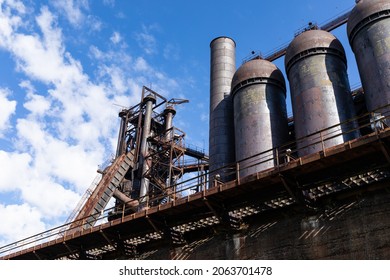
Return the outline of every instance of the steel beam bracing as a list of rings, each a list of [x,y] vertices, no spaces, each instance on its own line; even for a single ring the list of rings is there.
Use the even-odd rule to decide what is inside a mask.
[[[335,19],[319,27],[319,29],[330,32],[331,31],[337,28],[346,23],[351,12],[352,11],[348,11]],[[264,59],[269,61],[273,61],[285,55],[288,45],[286,45],[278,50],[271,54],[266,56]]]

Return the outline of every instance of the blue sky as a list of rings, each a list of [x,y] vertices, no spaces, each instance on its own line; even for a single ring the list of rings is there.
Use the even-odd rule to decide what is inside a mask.
[[[48,229],[64,222],[94,178],[98,165],[106,161],[115,151],[120,106],[129,106],[140,102],[141,89],[144,84],[168,98],[188,98],[191,103],[178,105],[174,125],[186,132],[186,143],[208,150],[209,67],[210,55],[209,45],[212,39],[221,35],[233,38],[237,45],[237,66],[253,51],[260,51],[265,54],[292,41],[295,32],[311,21],[321,24],[353,7],[354,0],[311,1],[307,0],[287,1],[276,0],[270,1],[246,0],[240,1],[128,0],[61,0],[43,1],[0,0],[0,234],[0,246]],[[350,84],[354,86],[360,83],[355,61],[346,38],[346,25],[332,32],[343,42],[348,57]],[[284,57],[274,62],[284,72]]]

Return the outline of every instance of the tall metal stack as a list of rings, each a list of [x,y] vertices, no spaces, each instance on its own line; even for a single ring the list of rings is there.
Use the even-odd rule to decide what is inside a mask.
[[[255,59],[247,62],[240,67],[235,74],[232,81],[232,90],[234,109],[235,146],[236,160],[240,162],[240,176],[246,176],[275,166],[276,154],[272,149],[286,143],[288,136],[288,129],[286,105],[286,87],[285,80],[282,73],[275,65],[268,61],[261,59]]]
[[[290,85],[293,112],[298,151],[298,155],[302,156],[320,151],[324,148],[330,147],[358,137],[358,132],[348,132],[355,129],[356,124],[351,122],[341,125],[337,125],[355,117],[353,102],[350,92],[350,87],[347,74],[347,63],[344,49],[339,40],[330,33],[322,30],[310,30],[300,34],[292,41],[287,50],[285,58],[285,65]]]
[[[227,181],[233,177],[228,174],[228,170],[219,169],[235,161],[234,148],[233,114],[231,97],[230,95],[232,78],[236,70],[235,51],[236,44],[231,38],[225,37],[217,37],[210,43],[211,53],[210,86],[210,113],[209,136],[209,152],[210,160],[209,164],[210,172],[210,181],[212,182],[217,174],[221,181]]]
[[[365,95],[366,105],[369,112],[377,109],[390,103],[390,1],[386,0],[359,0],[353,9],[348,20],[347,30],[350,44],[355,55]]]

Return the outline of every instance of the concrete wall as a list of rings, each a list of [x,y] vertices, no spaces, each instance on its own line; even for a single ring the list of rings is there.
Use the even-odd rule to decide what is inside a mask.
[[[155,259],[390,259],[390,189],[374,193],[367,193],[362,196],[356,196],[347,200],[330,202],[317,213],[305,213],[306,211],[293,211],[289,210],[267,216],[263,215],[251,218],[241,230],[234,232],[214,229],[215,233],[200,238],[183,246],[177,247],[167,246],[156,251],[139,256],[140,258]]]

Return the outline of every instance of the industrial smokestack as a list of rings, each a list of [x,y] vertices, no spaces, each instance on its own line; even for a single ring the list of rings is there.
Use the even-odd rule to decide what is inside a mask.
[[[172,122],[174,117],[176,113],[175,107],[174,109],[173,105],[170,105],[166,107],[164,111],[165,122],[166,138],[165,140],[168,142],[172,140],[174,135],[172,134],[174,133],[172,129],[173,127]]]
[[[287,49],[285,60],[286,72],[290,82],[290,88],[295,127],[295,134],[297,139],[298,155],[302,156],[320,151],[325,148],[334,146],[358,137],[357,126],[354,122],[345,122],[355,117],[355,113],[347,73],[347,62],[344,48],[338,39],[330,33],[322,30],[310,30],[299,35],[293,40]],[[321,135],[313,134],[322,131]]]
[[[221,181],[227,181],[234,178],[228,174],[226,170],[219,169],[235,161],[234,142],[234,128],[233,115],[232,100],[230,95],[232,78],[236,70],[235,55],[235,50],[236,44],[231,38],[225,37],[218,37],[211,41],[210,45],[211,51],[210,86],[210,103],[209,148],[209,154],[210,182],[212,182],[217,174]]]
[[[142,130],[141,146],[140,151],[141,156],[140,159],[140,164],[142,167],[142,174],[141,183],[140,196],[140,200],[144,205],[148,201],[149,185],[149,179],[145,177],[145,175],[149,169],[149,165],[148,163],[149,159],[147,158],[149,154],[148,143],[148,138],[150,135],[152,114],[153,110],[153,106],[156,102],[156,98],[151,95],[147,95],[143,101],[145,105],[145,113],[144,122]]]
[[[390,4],[388,0],[363,0],[355,2],[357,3],[350,15],[348,21],[347,29],[350,45],[355,55],[360,75],[367,107],[368,111],[373,111],[379,108],[390,104],[390,88],[389,84],[390,74]],[[383,113],[389,113],[382,110]]]
[[[234,109],[234,121],[235,135],[236,159],[240,164],[240,176],[244,177],[248,175],[274,167],[277,163],[277,153],[271,149],[278,147],[287,142],[288,138],[288,126],[286,104],[286,87],[285,80],[282,73],[275,65],[268,61],[260,59],[254,59],[245,63],[238,69],[233,78],[232,85],[232,90]]]

